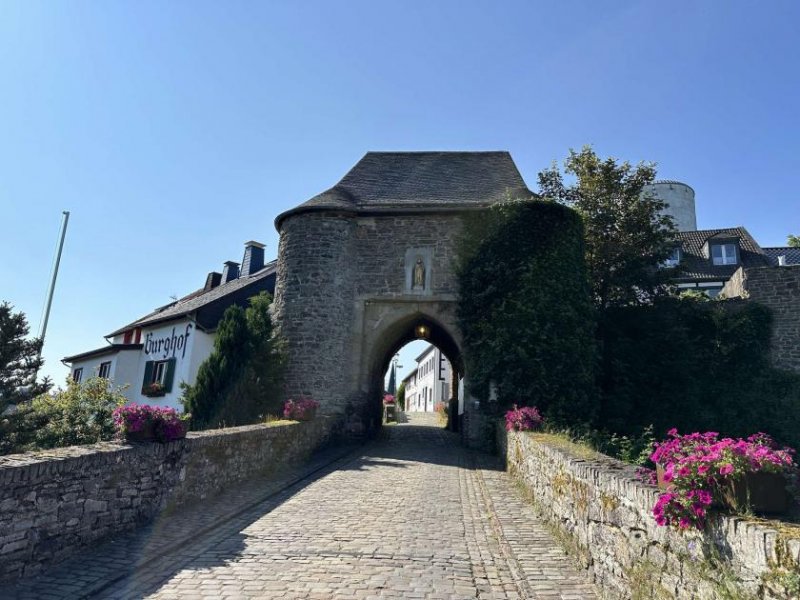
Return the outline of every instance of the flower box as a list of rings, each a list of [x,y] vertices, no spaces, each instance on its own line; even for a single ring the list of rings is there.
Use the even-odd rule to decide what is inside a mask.
[[[117,408],[113,414],[114,423],[119,435],[127,441],[132,442],[139,442],[156,441],[164,443],[185,438],[187,429],[186,424],[187,415],[179,415],[175,409],[155,406],[132,404]]]
[[[781,514],[787,512],[791,503],[791,497],[787,489],[787,480],[783,473],[766,472],[745,473],[742,477],[733,479],[720,486],[720,495],[725,506],[737,512],[741,512],[749,509],[756,513],[771,514]]]
[[[145,442],[154,441],[156,438],[155,423],[151,422],[147,422],[140,430],[135,431],[127,430],[124,432],[125,440],[129,442]]]
[[[285,402],[283,414],[285,418],[300,421],[311,421],[315,416],[320,403],[308,397],[301,396],[296,400],[290,399]]]

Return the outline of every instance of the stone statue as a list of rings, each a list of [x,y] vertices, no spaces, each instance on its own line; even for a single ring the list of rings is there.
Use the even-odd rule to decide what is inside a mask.
[[[424,289],[425,285],[425,269],[422,258],[418,257],[414,266],[413,271],[413,289]]]

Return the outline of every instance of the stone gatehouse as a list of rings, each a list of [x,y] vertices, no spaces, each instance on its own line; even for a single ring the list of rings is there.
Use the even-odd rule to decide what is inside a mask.
[[[454,260],[463,214],[482,210],[508,197],[532,196],[508,152],[369,152],[335,186],[275,218],[280,237],[274,310],[277,329],[286,341],[288,357],[287,390],[289,397],[304,394],[320,400],[322,413],[345,417],[349,432],[359,432],[379,427],[384,374],[393,355],[410,340],[423,338],[438,346],[450,361],[458,377],[468,377],[464,370],[455,311],[457,288]],[[467,413],[474,409],[475,402],[464,402]]]

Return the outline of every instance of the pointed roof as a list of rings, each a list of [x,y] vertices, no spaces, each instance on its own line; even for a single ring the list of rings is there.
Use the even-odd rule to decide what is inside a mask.
[[[335,186],[300,205],[276,217],[276,228],[280,228],[281,222],[290,215],[313,211],[341,210],[354,213],[417,209],[446,208],[476,208],[489,205],[504,199],[509,195],[516,197],[529,197],[534,195],[527,187],[509,153],[505,151],[465,152],[428,151],[424,152],[368,152]]]

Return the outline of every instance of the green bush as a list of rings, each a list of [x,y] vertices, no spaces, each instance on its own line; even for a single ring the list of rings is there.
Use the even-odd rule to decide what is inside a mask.
[[[192,429],[204,429],[222,426],[234,426],[258,422],[270,415],[280,414],[283,401],[281,386],[283,367],[283,357],[280,346],[273,336],[270,312],[271,295],[263,292],[250,299],[250,306],[245,310],[235,305],[228,308],[219,323],[214,343],[214,350],[207,360],[200,365],[195,385],[183,385],[184,393],[182,400],[186,411],[191,414]]]
[[[491,382],[496,383],[498,412],[512,405],[536,405],[549,420],[560,423],[591,422],[596,412],[594,318],[584,262],[583,229],[580,217],[573,210],[552,202],[510,200],[494,206],[486,213],[466,218],[458,253],[459,298],[457,314],[464,341],[466,370],[472,393],[487,399]]]
[[[111,439],[115,432],[112,416],[113,410],[127,402],[121,391],[108,380],[95,377],[78,384],[69,379],[66,388],[36,397],[29,403],[18,405],[18,411],[0,420],[0,454],[83,444],[89,444]]]
[[[788,444],[800,445],[800,375],[775,369],[769,362],[771,315],[767,308],[754,303],[735,301],[711,301],[703,297],[662,298],[649,305],[612,309],[606,312],[600,324],[602,352],[600,383],[602,404],[597,425],[622,435],[634,435],[652,423],[657,439],[673,426],[684,432],[712,430],[730,436],[745,436],[761,430]]]

